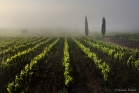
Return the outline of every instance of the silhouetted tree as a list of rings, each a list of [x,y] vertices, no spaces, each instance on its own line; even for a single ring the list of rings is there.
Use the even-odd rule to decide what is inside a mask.
[[[87,15],[85,18],[85,35],[88,36],[89,30],[88,31],[88,26]]]
[[[102,23],[102,34],[104,37],[106,30],[106,22],[104,17],[103,16]]]
[[[24,34],[29,32],[28,31],[27,29],[26,29],[24,29],[20,32]]]

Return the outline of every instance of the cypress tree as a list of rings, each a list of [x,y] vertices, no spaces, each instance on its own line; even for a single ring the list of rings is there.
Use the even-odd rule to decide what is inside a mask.
[[[104,37],[106,30],[106,21],[104,17],[103,16],[102,23],[102,34]]]
[[[86,17],[85,15],[85,35],[88,36],[88,31],[89,33],[88,26],[87,15]]]

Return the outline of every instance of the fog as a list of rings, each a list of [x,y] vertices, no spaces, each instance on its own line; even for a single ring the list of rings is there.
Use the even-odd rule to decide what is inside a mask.
[[[48,29],[64,29],[65,31],[70,31],[65,29],[67,29],[80,31],[84,31],[85,25],[84,27],[85,21],[85,16],[87,15],[89,31],[99,31],[101,30],[102,18],[105,17],[106,21],[106,30],[109,31],[129,31],[138,30],[139,28],[139,13],[138,8],[139,10],[139,0],[1,0],[0,3],[0,29],[10,28],[19,29],[25,28],[28,29],[34,28],[33,29],[37,28]]]

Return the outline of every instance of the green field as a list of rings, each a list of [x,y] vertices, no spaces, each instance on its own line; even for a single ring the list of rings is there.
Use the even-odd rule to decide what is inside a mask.
[[[10,34],[6,36],[1,33],[0,38],[0,93],[115,93],[115,91],[119,91],[120,89],[124,91],[132,91],[131,93],[139,92],[139,49],[138,51],[139,43],[139,34],[123,33],[119,34],[115,33],[111,34],[111,33],[105,36],[112,36],[113,40],[124,43],[128,45],[133,44],[133,49],[126,48],[115,45],[104,41],[101,35],[102,34],[92,33],[87,37],[83,35],[85,33],[76,34],[72,34],[72,31],[68,34],[62,31],[58,34],[50,32],[51,33],[38,33],[34,34],[33,33],[22,34],[19,32],[14,36]]]

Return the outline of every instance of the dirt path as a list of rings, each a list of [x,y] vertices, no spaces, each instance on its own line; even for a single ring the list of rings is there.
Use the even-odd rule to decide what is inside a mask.
[[[105,36],[104,38],[103,36],[103,41],[108,42],[112,44],[117,45],[123,47],[125,47],[129,49],[133,49],[134,48],[128,45],[123,43],[124,42],[117,41],[113,39],[113,36]]]

